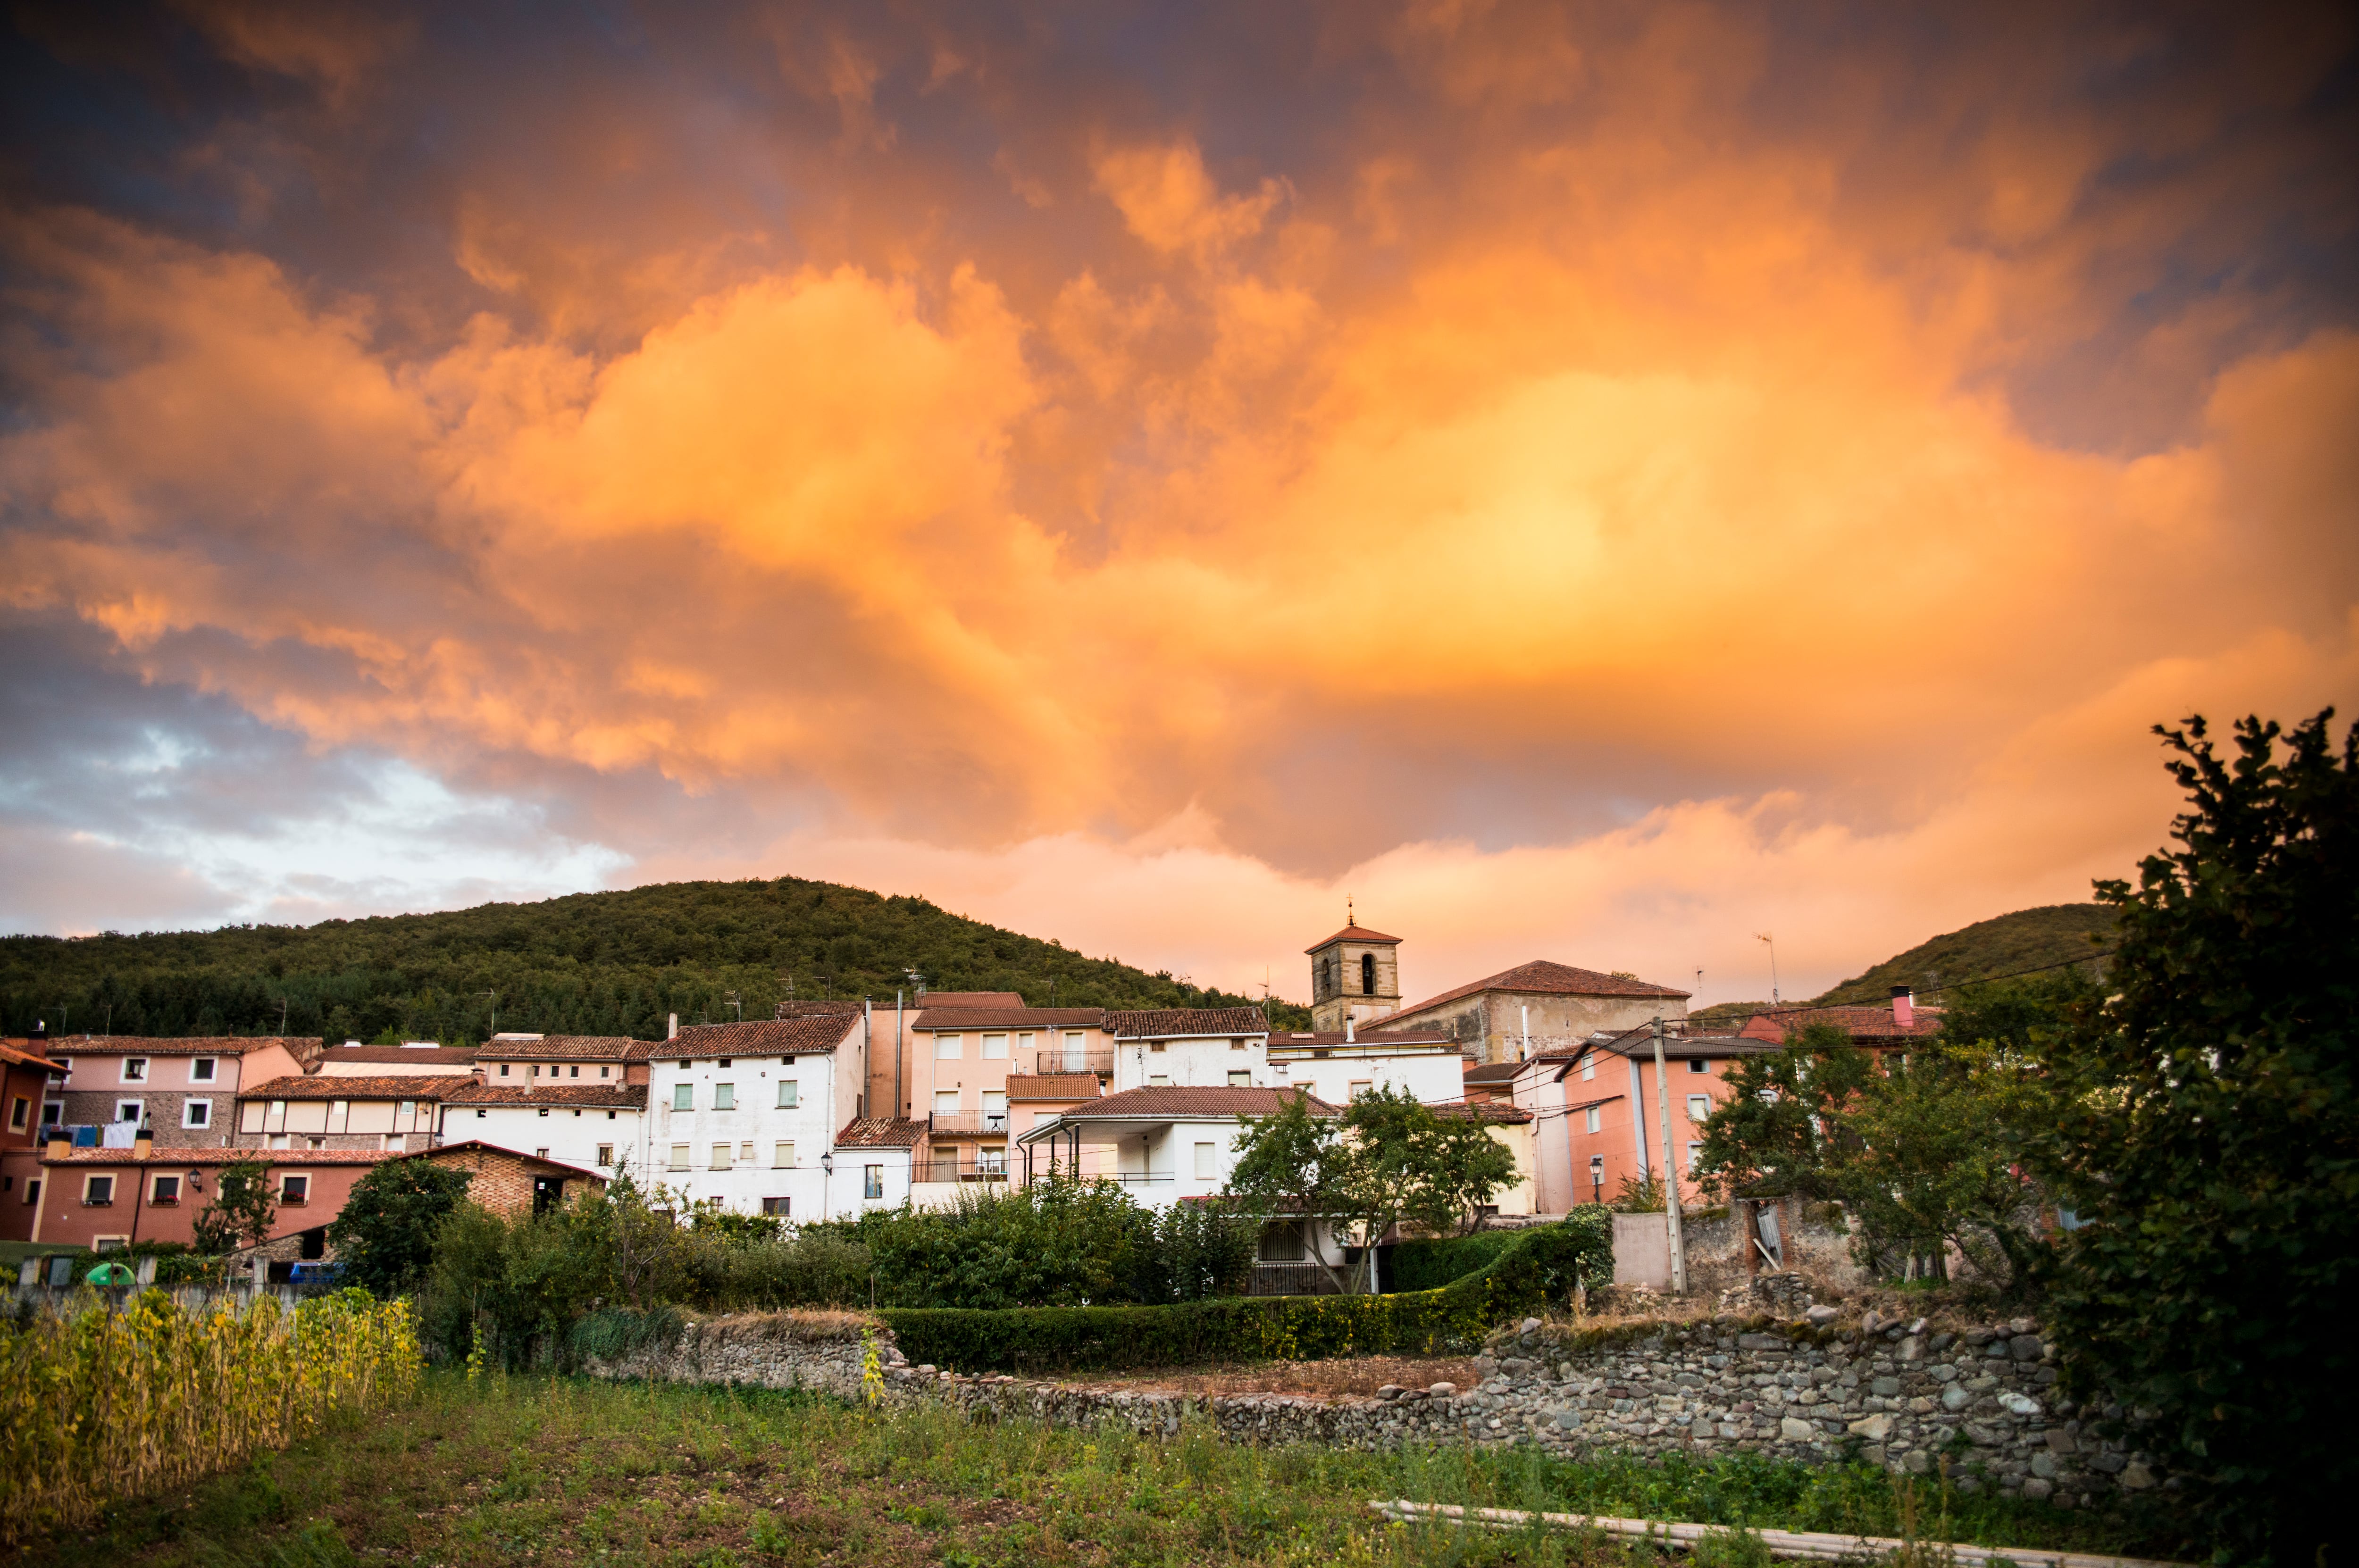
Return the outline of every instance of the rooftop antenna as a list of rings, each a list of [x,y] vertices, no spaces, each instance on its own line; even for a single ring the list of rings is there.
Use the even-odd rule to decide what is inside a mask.
[[[1756,935],[1756,938],[1768,945],[1773,979],[1773,989],[1772,993],[1773,1006],[1780,1004],[1782,1000],[1778,985],[1775,954],[1774,935],[1766,933]]]
[[[743,1022],[743,1011],[740,992],[734,990],[723,993],[733,1007],[737,1022]]]

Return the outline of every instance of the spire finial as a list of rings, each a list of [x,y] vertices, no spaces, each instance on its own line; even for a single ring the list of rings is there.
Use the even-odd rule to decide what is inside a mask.
[[[1356,925],[1355,915],[1353,912],[1353,902],[1352,896],[1347,893],[1347,917],[1346,924],[1347,929]]]

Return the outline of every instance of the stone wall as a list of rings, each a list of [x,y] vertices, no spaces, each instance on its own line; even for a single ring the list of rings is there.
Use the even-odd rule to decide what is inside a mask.
[[[1754,1451],[1810,1464],[1833,1463],[1850,1453],[1901,1472],[1926,1475],[1947,1464],[1961,1486],[2077,1506],[2162,1482],[2152,1455],[2092,1430],[2100,1414],[2057,1400],[2054,1350],[2031,1319],[1953,1327],[1883,1322],[1871,1311],[1848,1320],[1822,1305],[1798,1318],[1743,1314],[1599,1327],[1531,1321],[1494,1336],[1478,1363],[1484,1379],[1474,1388],[1390,1389],[1371,1399],[1273,1394],[1201,1395],[979,1375],[908,1365],[881,1325],[873,1331],[890,1401],[936,1400],[992,1416],[1027,1416],[1068,1426],[1112,1422],[1144,1434],[1174,1434],[1184,1415],[1205,1421],[1230,1440],[1380,1449],[1416,1444],[1530,1444],[1568,1458],[1608,1450],[1650,1455]],[[692,1323],[679,1343],[591,1368],[599,1376],[813,1389],[858,1398],[863,1350],[855,1316],[782,1314]]]

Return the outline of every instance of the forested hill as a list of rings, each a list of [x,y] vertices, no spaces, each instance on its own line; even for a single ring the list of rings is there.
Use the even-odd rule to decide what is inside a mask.
[[[43,1018],[53,1034],[95,1030],[135,1035],[280,1033],[300,1036],[479,1044],[492,1032],[494,998],[499,1030],[662,1037],[669,1012],[691,1023],[769,1016],[790,981],[795,998],[873,996],[888,1007],[908,969],[919,970],[929,989],[1016,990],[1035,1005],[1155,1007],[1249,1005],[1252,1001],[951,914],[921,899],[786,877],[774,881],[684,882],[443,913],[329,922],[309,927],[235,926],[210,932],[0,938],[0,1025],[20,1036]],[[1308,1028],[1308,1009],[1273,1002],[1274,1023]]]
[[[1881,1002],[1888,999],[1893,985],[1909,985],[1921,995],[1975,980],[2087,957],[2113,947],[2116,916],[2110,906],[2082,903],[2023,909],[1929,939],[1840,984],[1814,1000],[1828,1005]]]

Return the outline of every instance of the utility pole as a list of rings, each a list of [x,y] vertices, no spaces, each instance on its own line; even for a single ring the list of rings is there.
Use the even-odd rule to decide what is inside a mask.
[[[731,990],[723,993],[733,1007],[736,1022],[743,1022],[743,1011],[741,995],[737,990]]]
[[[1664,1044],[1664,1020],[1658,1015],[1653,1021],[1652,1033],[1659,1116],[1666,1169],[1664,1177],[1671,1285],[1674,1294],[1684,1294],[1686,1288],[1679,1169],[1674,1152]]]
[[[496,1022],[496,1006],[497,991],[494,989],[484,992],[490,1000],[490,1034],[494,1036],[497,1035]]]
[[[1772,995],[1773,1006],[1780,1004],[1782,1000],[1778,981],[1775,955],[1774,934],[1756,934],[1756,938],[1768,946],[1773,981]]]

